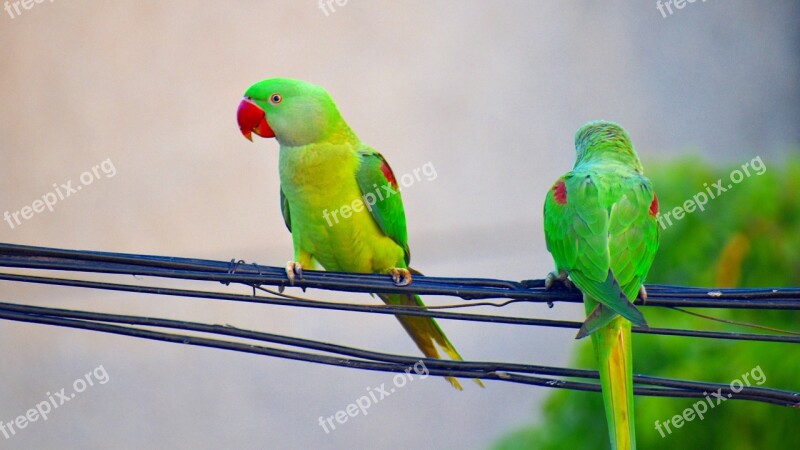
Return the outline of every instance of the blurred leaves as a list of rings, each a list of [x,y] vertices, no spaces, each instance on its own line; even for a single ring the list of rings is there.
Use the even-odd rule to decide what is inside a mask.
[[[650,166],[648,172],[658,193],[662,215],[678,207],[689,209],[684,203],[702,192],[715,194],[702,208],[696,209],[662,229],[660,249],[647,282],[712,287],[740,287],[799,286],[800,279],[800,159],[763,162],[764,170],[755,171],[756,159],[725,168],[716,168],[692,156],[673,163]],[[663,424],[699,400],[636,397],[637,445],[644,449],[759,449],[800,448],[797,427],[800,423],[800,410],[745,401],[726,401],[708,410],[703,420],[696,417],[662,436],[655,428],[656,420]],[[766,379],[763,386],[800,390],[800,349],[790,344],[738,342],[636,335],[634,341],[634,372],[686,379],[730,383],[747,373],[754,386],[753,368],[760,367]],[[560,390],[552,393],[544,406],[542,423],[522,429],[503,438],[495,445],[495,449],[605,449],[609,447],[601,395]],[[797,331],[800,313],[787,311],[703,310],[708,315]],[[649,324],[659,327],[745,331],[744,327],[719,323],[664,309],[644,308]],[[578,346],[575,366],[594,369],[596,365],[590,343],[586,340]],[[730,175],[748,163],[750,174],[733,183]],[[716,180],[732,186],[717,196]]]

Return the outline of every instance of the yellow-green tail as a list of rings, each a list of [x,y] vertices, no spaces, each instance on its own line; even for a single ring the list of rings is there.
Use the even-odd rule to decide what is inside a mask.
[[[612,450],[631,450],[636,448],[634,424],[631,335],[631,322],[619,315],[608,324],[591,335],[597,358],[605,410]],[[593,299],[584,298],[587,314],[591,313],[597,303]]]
[[[418,316],[395,315],[422,352],[426,357],[441,359],[436,343],[453,360],[459,361],[463,359],[433,318]],[[398,294],[379,294],[380,298],[388,305],[425,306],[418,295]],[[447,381],[458,390],[462,390],[462,387],[457,379],[453,377],[446,377]],[[482,381],[476,378],[475,382],[484,388]]]

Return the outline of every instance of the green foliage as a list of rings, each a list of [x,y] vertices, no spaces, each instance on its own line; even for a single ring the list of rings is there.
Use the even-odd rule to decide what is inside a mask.
[[[695,158],[650,168],[648,172],[658,193],[662,215],[671,210],[672,225],[663,220],[666,229],[661,229],[661,246],[648,279],[649,283],[726,287],[800,286],[800,159],[786,162],[764,161],[765,170],[754,171],[760,159],[748,167],[750,174],[734,184],[730,177],[734,170],[744,172],[741,165],[723,169],[714,168]],[[746,401],[725,401],[708,409],[703,420],[696,417],[669,433],[662,424],[663,436],[655,428],[656,421],[663,424],[700,400],[645,397],[636,397],[635,409],[638,447],[644,449],[761,449],[800,448],[797,428],[800,423],[800,410]],[[758,366],[764,374],[762,386],[799,390],[800,352],[793,344],[734,341],[643,335],[634,336],[634,372],[676,378],[716,382],[728,384],[747,373],[752,386],[759,385]],[[542,422],[505,436],[494,447],[499,450],[526,449],[609,449],[601,396],[596,394],[561,390],[554,391],[546,402]],[[644,312],[651,326],[750,332],[765,332],[740,326],[728,325],[661,308],[645,308]],[[703,310],[704,314],[796,331],[800,313],[787,311]],[[718,190],[712,185],[720,179],[727,190],[704,205],[704,211],[683,204],[700,192],[707,194],[705,182],[715,196]],[[594,356],[588,339],[578,347],[576,366],[595,369]],[[680,206],[694,211],[675,221],[673,209]]]

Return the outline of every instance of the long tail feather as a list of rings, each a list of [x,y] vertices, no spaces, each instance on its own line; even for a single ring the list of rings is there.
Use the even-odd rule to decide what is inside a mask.
[[[602,304],[598,304],[582,325],[577,334],[575,339],[581,339],[595,332],[610,323],[615,318],[620,316],[610,308]]]
[[[605,410],[612,450],[632,450],[636,448],[635,440],[634,421],[631,336],[631,322],[620,316],[614,319],[591,335],[597,358]],[[586,310],[589,315],[598,303],[592,298],[584,297]]]
[[[442,359],[436,344],[453,360],[459,361],[464,360],[443,332],[435,320],[429,317],[396,315],[397,318],[422,352],[426,357]],[[419,296],[403,294],[378,294],[385,303],[392,305],[424,306]],[[447,381],[457,389],[462,390],[460,383],[453,377],[446,377]],[[484,388],[484,384],[476,377],[475,382]]]

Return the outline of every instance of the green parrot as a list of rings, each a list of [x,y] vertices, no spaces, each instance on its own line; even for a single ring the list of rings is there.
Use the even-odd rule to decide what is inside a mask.
[[[635,448],[631,337],[631,323],[646,327],[644,315],[630,302],[638,296],[647,299],[643,284],[658,247],[658,201],[650,181],[643,174],[643,168],[626,131],[614,122],[594,121],[583,125],[575,134],[576,161],[572,171],[559,178],[548,192],[544,207],[544,228],[547,247],[555,262],[556,270],[547,276],[546,285],[549,289],[557,279],[571,285],[570,280],[582,291],[587,317],[576,338],[591,335],[597,357],[611,447],[619,450]]]
[[[292,236],[295,259],[287,264],[287,275],[293,284],[295,276],[302,277],[302,268],[313,269],[318,262],[325,270],[346,272],[390,274],[397,285],[410,284],[413,270],[408,266],[410,258],[404,209],[396,178],[386,160],[379,152],[363,143],[344,120],[329,93],[321,87],[302,81],[283,78],[273,78],[256,83],[247,90],[237,112],[238,124],[243,135],[252,141],[252,132],[264,138],[276,138],[279,144],[280,197],[284,221]],[[426,357],[441,358],[437,345],[453,360],[463,359],[432,317],[396,315],[400,322]],[[419,296],[406,294],[377,294],[388,305],[424,306]],[[455,378],[447,377],[448,381],[460,391],[461,385]]]

